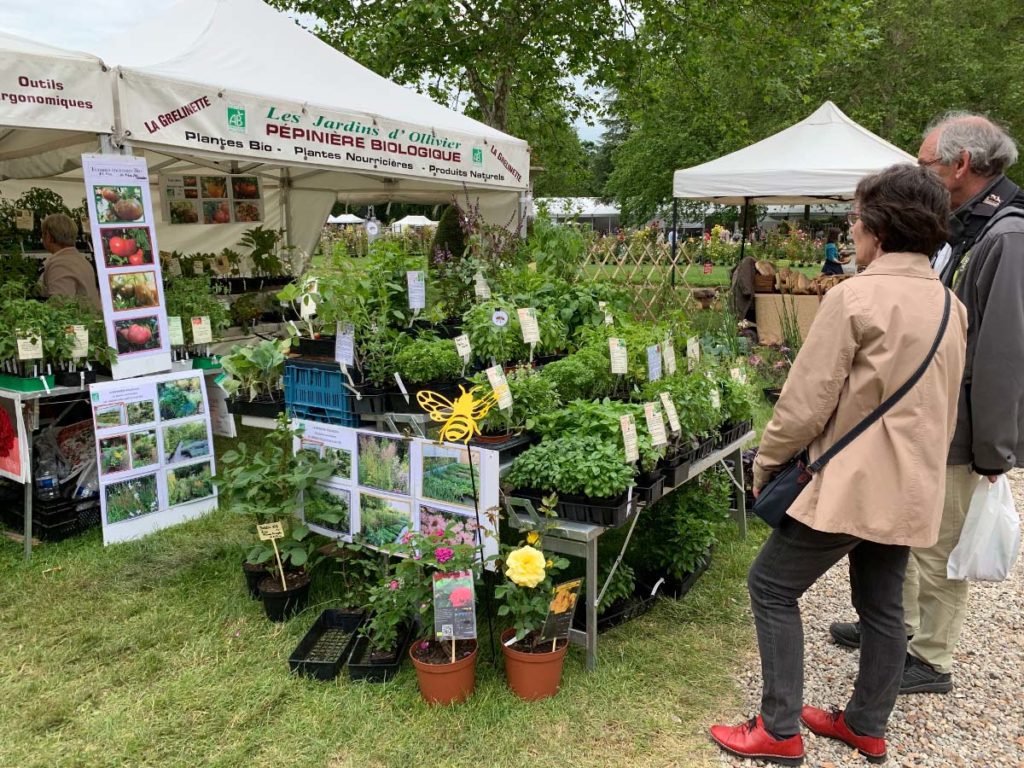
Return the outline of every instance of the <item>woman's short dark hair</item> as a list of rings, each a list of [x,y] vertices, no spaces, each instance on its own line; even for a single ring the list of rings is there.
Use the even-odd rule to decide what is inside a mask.
[[[840,232],[838,228],[830,228],[827,233],[827,243],[837,243],[839,235]]]
[[[949,192],[936,174],[927,168],[908,163],[895,165],[862,179],[856,188],[855,197],[859,207],[861,224],[880,239],[882,252],[910,252],[931,255],[946,241],[948,234],[948,221],[950,210]]]

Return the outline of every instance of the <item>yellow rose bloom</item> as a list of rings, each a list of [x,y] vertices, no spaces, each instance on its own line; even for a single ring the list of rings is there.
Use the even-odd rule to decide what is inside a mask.
[[[532,531],[527,534],[526,538],[528,545],[534,545],[539,541],[540,537],[538,533]]]
[[[542,552],[529,545],[525,545],[511,552],[506,561],[506,575],[514,583],[522,587],[533,588],[545,580],[545,559]]]

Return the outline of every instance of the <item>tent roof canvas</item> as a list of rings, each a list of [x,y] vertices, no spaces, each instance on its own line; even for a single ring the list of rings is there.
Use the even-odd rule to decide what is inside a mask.
[[[860,178],[896,163],[915,162],[915,158],[854,122],[829,100],[809,117],[755,144],[695,167],[675,171],[672,194],[677,198],[712,200],[720,204],[767,203],[813,203],[823,199],[850,200]]]
[[[407,215],[401,219],[393,222],[391,226],[404,228],[409,227],[436,227],[437,223],[422,215]]]
[[[343,225],[358,224],[364,223],[365,220],[353,214],[347,213],[336,216],[328,216],[327,221],[328,224],[339,224]]]

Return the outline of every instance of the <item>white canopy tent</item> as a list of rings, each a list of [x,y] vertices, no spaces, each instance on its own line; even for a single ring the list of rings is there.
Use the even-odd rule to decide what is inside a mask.
[[[398,233],[402,232],[409,228],[413,228],[436,227],[438,223],[422,215],[408,215],[390,224],[392,231]]]
[[[328,224],[343,225],[355,225],[364,223],[365,220],[353,214],[346,213],[338,216],[328,216],[327,221]]]
[[[784,130],[750,146],[695,167],[675,171],[673,182],[674,198],[708,200],[723,204],[814,203],[823,200],[851,200],[860,178],[896,163],[915,162],[914,157],[855,123],[828,100],[807,118]]]
[[[82,197],[80,153],[101,149],[95,134],[113,132],[113,143],[147,157],[154,185],[154,206],[161,206],[159,176],[217,172],[260,176],[263,193],[263,225],[287,230],[292,245],[311,250],[334,202],[379,203],[394,201],[429,203],[468,198],[488,220],[503,224],[522,212],[520,200],[528,185],[529,152],[526,143],[439,105],[360,66],[258,0],[180,0],[166,12],[109,41],[98,39],[84,47],[118,69],[108,74],[107,97],[116,89],[117,123],[94,126],[39,146],[41,151],[24,151],[22,140],[8,132],[0,141],[0,192],[10,197],[30,186],[50,186],[76,206]],[[249,224],[180,224],[161,228],[161,246],[166,250],[209,251],[235,244]],[[26,42],[0,37],[0,58],[15,59]],[[63,61],[68,53],[37,44],[38,54]],[[0,127],[20,127],[8,118],[8,105],[0,101]],[[101,67],[96,57],[81,57],[93,67]],[[126,47],[124,39],[146,42]]]

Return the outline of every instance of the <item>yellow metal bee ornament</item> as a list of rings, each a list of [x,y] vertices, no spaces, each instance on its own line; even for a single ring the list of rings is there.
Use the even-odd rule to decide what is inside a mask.
[[[443,442],[460,442],[467,443],[474,435],[481,434],[477,422],[482,420],[497,402],[497,397],[493,391],[478,401],[473,394],[481,387],[473,387],[467,392],[462,385],[458,385],[461,393],[453,402],[446,397],[435,392],[424,390],[418,392],[416,397],[419,404],[434,422],[444,422],[439,434],[439,440]]]

